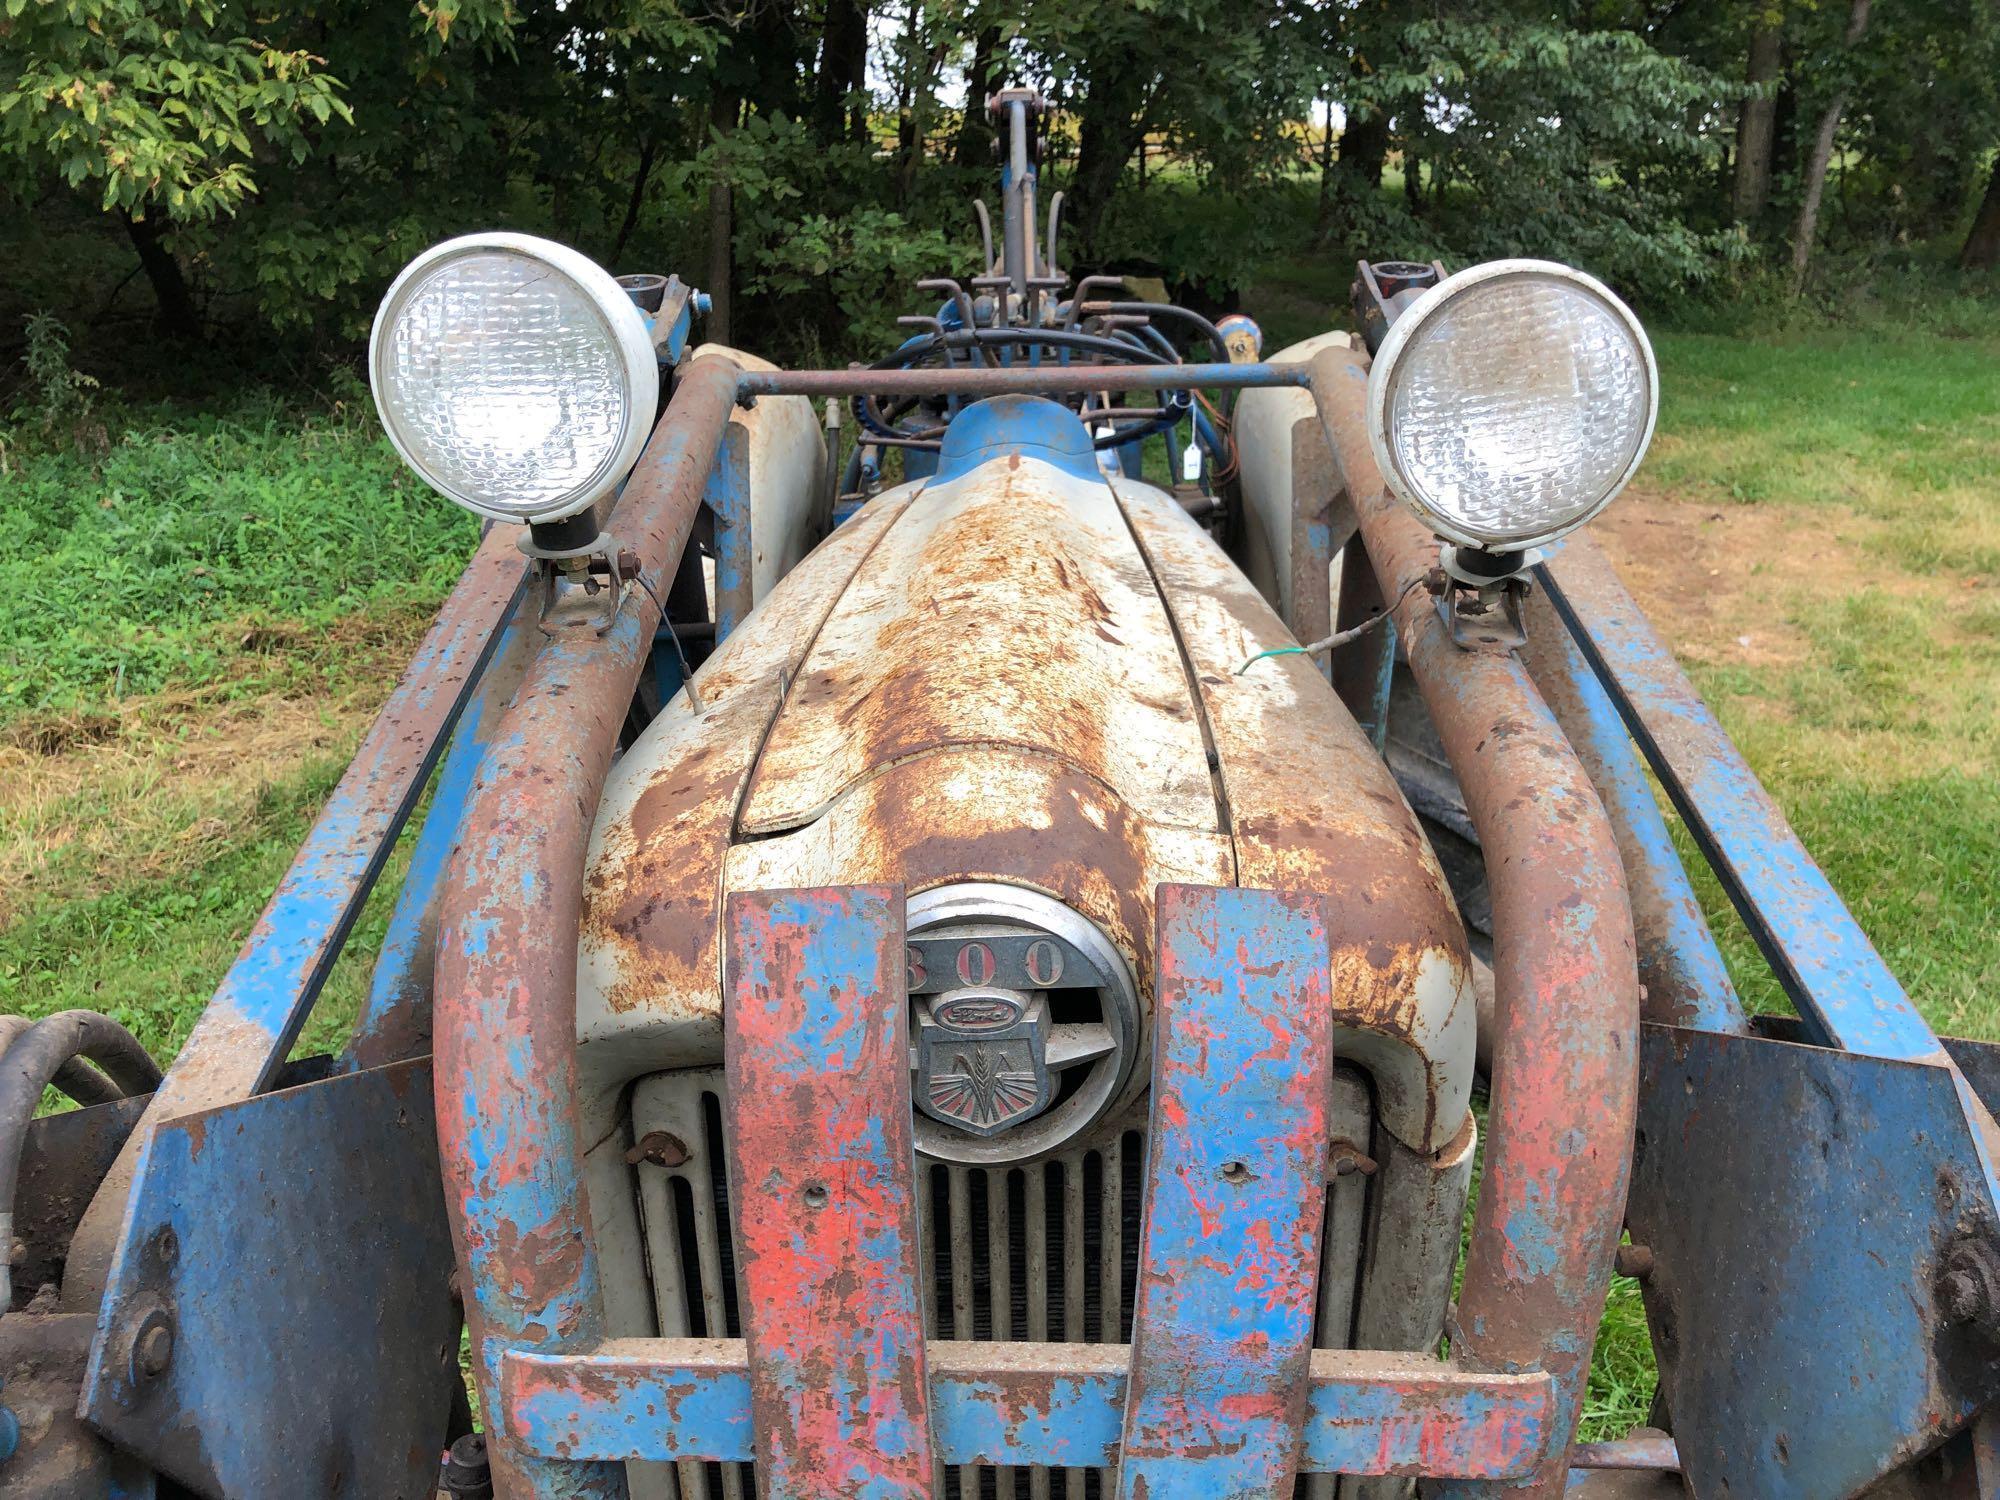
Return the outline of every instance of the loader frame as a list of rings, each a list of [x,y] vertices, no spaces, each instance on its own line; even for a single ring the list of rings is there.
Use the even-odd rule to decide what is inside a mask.
[[[308,1473],[326,1494],[422,1494],[436,1469],[420,1435],[450,1421],[460,1307],[471,1327],[496,1484],[506,1497],[622,1497],[626,1461],[756,1462],[770,1496],[930,1495],[953,1464],[1107,1465],[1121,1497],[1285,1493],[1297,1473],[1417,1475],[1438,1496],[1591,1494],[1618,1470],[1677,1470],[1689,1494],[1846,1496],[1967,1430],[1977,1495],[2000,1496],[2000,1177],[1993,1119],[2000,1050],[1934,1036],[1591,543],[1575,538],[1538,570],[1526,650],[1468,648],[1424,586],[1437,545],[1385,495],[1359,426],[1368,359],[1357,347],[1296,364],[746,373],[715,355],[689,362],[609,525],[635,577],[675,577],[738,401],[779,394],[983,395],[1286,384],[1310,390],[1360,530],[1357,544],[1449,755],[1493,882],[1499,1020],[1482,1184],[1446,1357],[1310,1349],[1329,1069],[1324,915],[1296,893],[1164,887],[1158,900],[1159,1021],[1136,1325],[1131,1345],[936,1342],[923,1336],[897,890],[869,886],[737,897],[729,905],[727,1063],[746,1338],[640,1341],[606,1336],[574,1111],[574,977],[584,842],[619,730],[663,623],[652,589],[537,622],[523,606],[531,571],[504,533],[485,539],[225,980],[73,1231],[59,1307],[11,1314],[3,1347],[84,1348],[78,1415],[113,1448],[78,1466],[75,1494],[151,1495],[154,1470],[204,1494],[276,1495]],[[1571,1446],[1621,1224],[1637,1246],[1675,1441]],[[364,1016],[327,1076],[297,1082],[286,1059],[403,826],[436,781]],[[1789,1028],[1743,1014],[1647,779],[1652,774],[1796,1005]],[[1333,663],[1381,711],[1380,636]],[[788,1116],[798,1079],[813,1079],[824,1108]],[[518,690],[489,667],[513,656],[526,672]]]

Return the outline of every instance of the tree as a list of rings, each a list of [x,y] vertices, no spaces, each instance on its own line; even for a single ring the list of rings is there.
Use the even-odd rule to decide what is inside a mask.
[[[1400,46],[1367,81],[1365,99],[1396,121],[1412,218],[1423,214],[1425,239],[1443,238],[1461,258],[1530,254],[1576,263],[1629,288],[1661,294],[1714,275],[1733,252],[1734,234],[1694,224],[1686,208],[1693,187],[1712,193],[1722,146],[1717,123],[1740,90],[1714,72],[1657,49],[1642,29],[1588,27],[1543,19],[1541,8],[1524,4],[1512,11],[1471,5],[1405,26]],[[1412,184],[1419,156],[1432,193],[1427,204]]]
[[[1841,119],[1850,98],[1851,84],[1841,83],[1825,103],[1805,168],[1804,188],[1793,235],[1791,270],[1791,291],[1795,297],[1803,292],[1817,231],[1825,181]],[[1867,29],[1872,0],[1852,0],[1844,40],[1844,53],[1850,58],[1856,51]]]
[[[1959,263],[1965,270],[1992,270],[2000,267],[2000,157],[1996,157],[1971,228],[1960,253]]]
[[[312,151],[315,128],[353,119],[338,83],[309,49],[255,40],[256,19],[246,10],[215,0],[7,0],[5,26],[0,28],[0,69],[14,80],[0,98],[0,165],[18,188],[41,176],[53,176],[74,189],[88,185],[123,223],[158,299],[163,324],[173,333],[192,337],[201,322],[170,244],[174,225],[200,224],[237,211],[257,190],[259,169],[282,159],[302,163]]]
[[[1776,93],[1782,62],[1784,14],[1781,6],[1757,0],[1745,77],[1747,89],[1739,108],[1731,213],[1738,222],[1752,225],[1760,219],[1769,202],[1775,141]]]
[[[1076,133],[1074,169],[1063,184],[1075,264],[1100,264],[1129,255],[1136,241],[1173,227],[1148,225],[1143,236],[1133,216],[1119,212],[1119,196],[1142,141],[1165,142],[1165,149],[1200,182],[1207,207],[1290,170],[1297,157],[1291,127],[1306,113],[1324,75],[1319,51],[1307,42],[1314,8],[1281,0],[1159,0],[1152,4],[1083,6],[1068,0],[1034,0],[1020,9],[1016,48],[1028,78],[1040,76]],[[1199,66],[1190,66],[1190,51],[1199,52]],[[1221,249],[1203,235],[1208,251]]]

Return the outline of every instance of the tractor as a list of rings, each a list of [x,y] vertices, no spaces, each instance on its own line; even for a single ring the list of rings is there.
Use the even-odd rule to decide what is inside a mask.
[[[425,250],[389,287],[368,350],[382,427],[417,476],[487,522],[481,543],[181,1053],[163,1069],[108,1017],[75,1011],[0,1028],[0,1206],[11,1251],[0,1337],[0,1494],[38,1497],[593,1500],[1176,1500],[1211,1497],[1797,1500],[2000,1495],[2000,1049],[1933,1035],[1584,530],[1640,468],[1657,419],[1659,376],[1644,328],[1599,280],[1550,261],[1359,264],[1352,325],[1265,356],[1261,331],[1062,267],[1061,194],[1039,201],[1041,99],[1003,90],[999,227],[981,204],[978,274],[922,281],[904,342],[869,366],[795,371],[697,337],[707,299],[675,275],[614,276],[572,249],[517,233],[474,233]],[[1614,1273],[1638,1279],[1661,1376],[1648,1427],[1577,1441],[1591,1354]],[[301,1062],[293,1048],[373,885],[401,876],[366,1000],[341,1055]],[[1708,863],[1796,1013],[1749,1015],[1697,900],[1681,851]]]

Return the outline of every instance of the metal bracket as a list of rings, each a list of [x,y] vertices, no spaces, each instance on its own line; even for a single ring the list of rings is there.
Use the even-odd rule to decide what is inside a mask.
[[[1948,1067],[1771,1040],[1647,1024],[1642,1031],[1640,1104],[1628,1218],[1632,1239],[1652,1252],[1644,1293],[1690,1493],[1830,1500],[1858,1493],[1901,1462],[1925,1452],[2000,1396],[2000,1359],[1987,1304],[1997,1239],[1979,1148]],[[1804,1226],[1774,1254],[1771,1226]]]
[[[710,307],[709,295],[689,286],[676,275],[663,276],[653,274],[620,276],[619,282],[647,318],[658,362],[665,367],[677,366],[684,357],[694,315],[706,315]]]
[[[591,626],[595,634],[603,637],[615,624],[623,604],[627,582],[636,575],[629,556],[609,532],[599,532],[591,542],[575,548],[549,549],[534,544],[531,533],[524,529],[516,547],[534,563],[538,598],[537,624],[544,636],[555,636],[559,630],[551,622],[562,596],[558,582],[565,577],[574,581],[587,596],[608,588],[609,598]]]
[[[1351,296],[1367,349],[1372,354],[1379,350],[1391,323],[1421,294],[1444,279],[1445,271],[1441,262],[1420,263],[1400,261],[1361,262],[1357,262],[1357,276],[1351,288]]]
[[[239,1496],[308,1492],[340,1500],[429,1494],[457,1385],[460,1313],[449,1287],[454,1258],[439,1180],[430,1060],[426,1058],[272,1093],[162,1123],[145,1147],[83,1382],[82,1415],[106,1437],[202,1495]]]
[[[1510,653],[1526,645],[1525,606],[1529,588],[1525,578],[1518,575],[1474,588],[1454,579],[1447,580],[1437,595],[1437,610],[1452,643],[1462,649]]]

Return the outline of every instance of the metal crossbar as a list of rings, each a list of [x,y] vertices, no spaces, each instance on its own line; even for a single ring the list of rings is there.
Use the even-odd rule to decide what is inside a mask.
[[[1532,1473],[1555,1427],[1554,1381],[1547,1374],[1474,1374],[1422,1354],[1314,1350],[1307,1375],[1298,1459],[1299,1472],[1512,1481]],[[743,1340],[613,1340],[590,1352],[563,1356],[511,1350],[504,1359],[502,1420],[523,1448],[546,1458],[586,1461],[748,1461],[754,1456],[748,1354]],[[931,1341],[925,1345],[931,1429],[938,1463],[1088,1467],[1117,1465],[1133,1349],[1127,1345]]]
[[[737,381],[738,396],[793,395],[844,397],[864,395],[915,396],[1070,395],[1103,392],[1205,388],[1306,387],[1311,367],[1301,363],[1185,364],[1067,364],[1053,363],[982,368],[966,367],[823,370],[762,370],[742,372]]]

